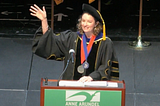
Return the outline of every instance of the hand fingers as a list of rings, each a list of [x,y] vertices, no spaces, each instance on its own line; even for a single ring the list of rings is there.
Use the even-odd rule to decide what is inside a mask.
[[[85,82],[91,82],[91,79],[88,77]]]
[[[36,12],[39,10],[33,6],[32,7],[31,5],[30,10],[32,10],[33,13],[33,11]]]
[[[36,14],[30,13],[32,16],[36,16]]]
[[[29,9],[31,12],[35,14],[37,12],[35,10],[31,9]]]
[[[41,10],[35,3],[34,6],[35,6],[37,10]]]
[[[46,11],[44,5],[43,8],[44,13]]]
[[[92,78],[89,76],[86,76],[82,77],[78,80],[81,82],[88,82],[92,81]]]
[[[91,82],[90,78],[89,78],[85,80],[87,81],[85,82]]]
[[[85,76],[83,77],[82,77],[77,81],[84,82],[85,82]]]
[[[38,11],[43,11],[35,4],[29,8],[31,8],[30,11],[31,9],[33,13],[34,13]],[[43,10],[45,10],[44,8]],[[44,7],[44,6],[43,5],[43,7]]]

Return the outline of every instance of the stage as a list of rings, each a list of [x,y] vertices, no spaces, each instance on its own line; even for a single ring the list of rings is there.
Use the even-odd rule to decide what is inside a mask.
[[[12,38],[0,38],[0,46],[1,50],[0,55],[1,64],[0,65],[1,69],[0,74],[0,93],[1,93],[0,97],[2,106],[10,106],[12,103],[12,106],[39,106],[40,102],[40,83],[41,79],[46,77],[52,79],[58,79],[58,78],[62,71],[63,62],[60,61],[46,60],[35,55],[31,52],[32,39]],[[128,45],[128,41],[113,41],[118,58],[120,67],[120,80],[124,80],[126,85],[126,106],[158,106],[160,102],[159,103],[160,96],[159,91],[160,85],[159,80],[160,80],[159,76],[160,72],[159,71],[160,67],[159,63],[160,53],[160,42],[151,42],[152,45],[142,50],[136,50]]]
[[[160,17],[159,11],[159,7],[155,8],[154,6],[159,3],[155,3],[153,7],[153,4],[145,1],[145,5],[149,6],[149,4],[152,4],[151,7],[147,7],[148,11],[144,11],[143,17],[142,32],[142,40],[150,42],[151,44],[150,46],[139,49],[129,46],[128,42],[136,41],[138,36],[138,9],[134,12],[124,11],[129,15],[123,14],[118,14],[118,11],[115,16],[112,11],[106,12],[110,15],[106,17],[107,36],[111,38],[113,41],[116,53],[119,61],[120,75],[120,80],[124,80],[126,85],[126,106],[158,106],[160,103],[160,82],[159,84],[160,76],[159,78],[160,72],[160,41],[160,25],[159,21]],[[37,56],[33,54],[31,49],[33,37],[35,32],[39,27],[41,25],[39,21],[34,18],[29,17],[29,4],[24,6],[26,14],[20,15],[20,13],[11,16],[11,19],[6,15],[0,18],[0,26],[1,24],[0,33],[0,95],[0,102],[1,106],[40,106],[40,86],[41,78],[58,79],[58,78],[62,71],[63,61],[46,60]],[[55,22],[55,28],[54,32],[57,33],[61,31],[67,30],[68,23],[64,24],[66,20],[63,22]],[[75,30],[75,24],[70,24],[69,29]],[[1,2],[1,15],[5,10],[2,3]],[[62,25],[66,27],[63,27],[57,25]],[[10,4],[4,4],[8,6]],[[135,5],[129,5],[134,7]],[[120,8],[123,10],[125,8]],[[17,16],[19,18],[14,18]],[[33,4],[32,1],[30,4]],[[104,7],[104,3],[102,6]],[[138,6],[134,8],[138,8]],[[49,3],[48,8],[49,10]],[[50,25],[50,18],[49,23]]]

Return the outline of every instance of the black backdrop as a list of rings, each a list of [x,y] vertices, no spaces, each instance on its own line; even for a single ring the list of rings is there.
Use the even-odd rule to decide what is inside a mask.
[[[108,29],[126,28],[128,30],[137,30],[139,22],[138,23],[139,17],[138,18],[139,12],[139,0],[101,0],[101,13],[106,23],[107,30]],[[30,5],[36,4],[40,6],[40,7],[45,6],[47,11],[47,15],[49,20],[49,24],[50,24],[51,14],[51,0],[24,0],[26,1],[18,0],[1,0],[0,5],[0,14],[1,12],[0,19],[0,24],[6,25],[7,27],[20,25],[20,27],[26,27],[28,26],[37,28],[40,24],[40,22],[34,17],[30,15],[29,9]],[[58,5],[55,4],[54,9],[54,14],[62,13],[68,17],[62,17],[62,21],[57,21],[57,17],[55,15],[54,20],[54,24],[55,30],[59,31],[67,29],[76,29],[76,23],[78,18],[82,11],[81,12],[81,7],[83,3],[88,3],[88,0],[64,0],[64,2]],[[159,29],[160,27],[160,20],[159,22],[160,16],[160,8],[159,3],[160,5],[160,0],[143,0],[143,19],[142,28],[145,29]],[[98,4],[97,0],[94,0],[96,1],[90,4],[96,8],[98,8]],[[14,22],[18,22],[19,23],[15,24],[14,23]]]

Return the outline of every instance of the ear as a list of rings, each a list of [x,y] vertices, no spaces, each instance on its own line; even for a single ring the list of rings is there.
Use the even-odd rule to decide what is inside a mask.
[[[98,20],[95,24],[95,28],[99,23],[99,22]]]

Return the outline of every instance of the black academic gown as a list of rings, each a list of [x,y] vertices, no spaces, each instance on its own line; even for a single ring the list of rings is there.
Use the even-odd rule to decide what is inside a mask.
[[[62,79],[69,80],[77,80],[81,77],[83,75],[77,72],[77,68],[80,64],[81,66],[80,59],[80,49],[81,39],[80,35],[76,32],[73,32],[69,30],[62,32],[59,34],[55,35],[52,31],[50,27],[47,32],[43,35],[42,36],[42,31],[40,27],[35,34],[33,41],[32,50],[35,54],[46,59],[63,60],[64,60],[64,68],[66,65],[67,61],[70,57],[69,51],[70,49],[74,49],[75,51],[75,61],[73,65],[71,62],[70,62],[67,69],[62,78]],[[87,59],[88,64],[89,62],[89,67],[86,71],[86,75],[92,76],[91,77],[95,80],[119,80],[119,73],[118,60],[117,60],[113,45],[113,43],[110,38],[106,37],[106,41],[101,38],[95,40],[92,47],[91,51]]]

